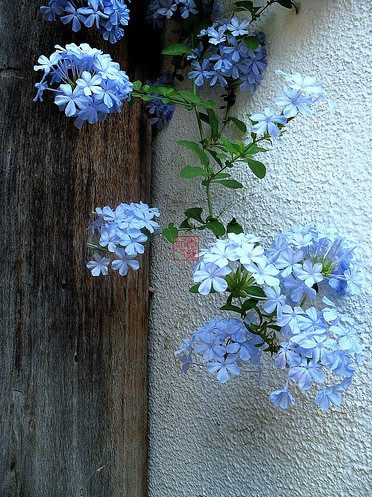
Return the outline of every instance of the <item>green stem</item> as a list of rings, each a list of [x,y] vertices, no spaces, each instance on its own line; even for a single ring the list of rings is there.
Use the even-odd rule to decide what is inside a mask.
[[[210,191],[210,185],[209,181],[206,187],[207,196],[208,206],[209,216],[213,217],[213,212],[211,196]]]
[[[199,110],[197,105],[194,106],[194,107],[196,115],[199,131],[202,143],[204,150],[204,143],[205,137],[200,116]],[[195,47],[195,36],[193,31],[191,34],[191,46],[193,50]],[[192,85],[192,89],[194,94],[197,95],[197,86],[196,88],[195,80],[193,80]]]

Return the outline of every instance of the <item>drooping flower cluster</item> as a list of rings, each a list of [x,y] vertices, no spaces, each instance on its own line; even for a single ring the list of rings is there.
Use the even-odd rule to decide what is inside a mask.
[[[124,36],[124,32],[123,27],[128,25],[130,14],[129,10],[124,0],[50,0],[47,6],[42,6],[41,10],[45,19],[49,21],[55,21],[58,16],[63,24],[71,24],[71,28],[75,32],[79,31],[83,25],[89,28],[95,26],[102,35],[105,40],[109,40],[111,43],[115,43]]]
[[[45,71],[42,80],[36,84],[37,92],[34,101],[43,101],[43,91],[49,90],[54,92],[54,101],[58,106],[60,110],[65,112],[66,116],[75,118],[75,125],[80,129],[85,121],[93,124],[106,118],[111,112],[120,112],[123,101],[129,100],[133,86],[125,72],[121,70],[119,64],[112,61],[110,55],[91,47],[87,44],[69,44],[64,48],[56,44],[56,51],[48,58],[44,55],[39,57],[38,64],[33,69]]]
[[[199,36],[202,40],[199,46],[189,58],[194,59],[191,64],[192,70],[189,74],[189,78],[194,79],[197,86],[202,86],[207,80],[210,86],[218,84],[225,88],[229,81],[233,81],[240,85],[241,90],[249,90],[252,94],[263,79],[262,73],[266,68],[268,64],[266,60],[265,37],[262,32],[256,37],[248,37],[249,31],[249,21],[240,21],[235,16],[229,20],[218,20],[209,28],[201,31]],[[252,38],[258,43],[252,49]]]
[[[136,259],[137,255],[144,253],[144,245],[151,234],[157,233],[159,229],[159,225],[155,220],[160,214],[157,208],[151,208],[146,204],[141,202],[128,204],[122,203],[113,210],[110,206],[106,206],[102,209],[97,207],[94,213],[98,216],[90,225],[88,229],[91,232],[93,240],[88,246],[96,251],[92,260],[88,262],[87,266],[91,271],[93,276],[107,275],[110,262],[113,269],[118,271],[121,276],[125,276],[130,268],[136,271],[139,267],[139,263]],[[99,252],[104,253],[104,257],[99,256]],[[113,260],[109,257],[115,257]]]
[[[281,71],[276,71],[277,74],[285,76],[287,86],[284,90],[284,95],[275,101],[276,106],[282,107],[281,112],[271,108],[265,108],[263,112],[253,114],[249,117],[253,123],[252,130],[255,134],[261,136],[265,135],[272,138],[276,138],[280,136],[282,127],[299,113],[305,116],[312,116],[312,111],[311,106],[319,100],[328,100],[321,84],[313,77],[305,76],[304,78],[300,73],[287,74]],[[333,103],[328,101],[331,108]]]
[[[159,129],[163,128],[164,126],[168,125],[172,118],[175,108],[174,104],[163,103],[161,99],[154,95],[154,98],[149,101],[146,106],[148,110],[151,117],[150,122],[152,125],[156,124]],[[165,74],[160,77],[154,82],[146,82],[152,86],[163,86],[172,83],[172,78],[167,74]]]
[[[184,19],[188,18],[190,15],[199,13],[203,10],[209,14],[214,8],[214,0],[151,0],[148,9],[148,18],[152,20],[155,26],[162,27],[165,20],[170,18],[178,14]]]
[[[259,367],[261,351],[270,352],[274,357],[275,367],[288,371],[288,377],[283,388],[272,393],[270,397],[273,403],[282,408],[287,408],[294,402],[288,388],[290,380],[296,383],[304,392],[314,386],[320,387],[314,402],[326,410],[332,404],[338,405],[341,400],[340,394],[348,388],[356,366],[360,361],[361,345],[352,319],[342,314],[327,296],[323,296],[323,305],[319,306],[314,302],[320,291],[328,292],[329,296],[359,293],[362,283],[362,272],[360,262],[354,258],[353,247],[333,229],[310,226],[295,226],[289,231],[277,236],[270,248],[265,250],[255,235],[229,234],[228,238],[209,244],[209,248],[202,251],[200,261],[196,264],[193,277],[197,285],[192,289],[204,295],[214,292],[229,292],[226,304],[221,309],[240,313],[240,319],[224,319],[217,317],[196,331],[189,340],[184,340],[179,352],[183,373],[195,364],[193,354],[202,356],[208,371],[216,373],[219,381],[224,382],[228,380],[229,374],[238,375],[242,366],[247,362]],[[324,372],[325,368],[340,379],[336,384],[324,387]]]

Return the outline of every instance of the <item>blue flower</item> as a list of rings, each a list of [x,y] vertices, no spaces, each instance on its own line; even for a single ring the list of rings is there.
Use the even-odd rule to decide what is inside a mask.
[[[159,214],[158,210],[142,203],[120,204],[114,210],[110,207],[106,206],[102,209],[97,207],[95,212],[98,216],[97,220],[90,224],[89,229],[93,237],[98,233],[98,237],[93,238],[94,243],[90,243],[89,247],[99,251],[105,251],[108,256],[114,254],[117,258],[112,261],[112,268],[118,271],[121,276],[125,276],[130,268],[136,271],[139,267],[139,262],[134,258],[139,254],[144,253],[144,244],[148,239],[147,235],[141,231],[151,219],[152,225],[152,230],[158,229],[159,225],[152,219]],[[94,276],[101,274],[108,275],[108,267],[111,261],[108,257],[102,259],[97,253],[93,255],[95,261],[90,261],[87,266],[91,269]],[[98,238],[99,242],[95,242]]]
[[[361,354],[362,348],[358,336],[355,330],[349,328],[340,323],[337,324],[330,327],[330,331],[338,337],[339,348],[344,351],[349,351],[357,354]]]
[[[230,261],[235,261],[239,259],[239,255],[237,252],[236,246],[228,239],[226,240],[217,240],[215,243],[211,244],[209,249],[203,250],[201,252],[204,262],[211,263],[209,262],[215,263],[219,268],[224,267],[228,265]]]
[[[304,295],[312,299],[316,298],[316,291],[313,287],[308,287],[304,282],[295,278],[291,276],[286,277],[283,282],[284,289],[290,293],[290,297],[294,303],[298,303],[302,301]]]
[[[356,265],[345,271],[344,274],[347,290],[350,294],[355,295],[359,294],[363,283],[363,278],[362,274],[361,269],[360,267]]]
[[[117,232],[118,230],[118,226],[115,222],[101,228],[101,234],[99,243],[103,247],[107,247],[110,252],[115,252],[117,244],[120,242],[120,239]]]
[[[101,86],[102,79],[100,75],[93,75],[87,71],[83,71],[81,77],[77,79],[76,83],[77,87],[81,88],[86,96],[90,96],[94,93],[99,94],[102,90]]]
[[[152,20],[155,26],[161,27],[163,25],[163,21],[172,17],[176,14],[180,14],[183,19],[187,18],[192,14],[198,14],[199,11],[196,4],[194,0],[151,0],[148,9],[148,19]],[[210,2],[203,1],[203,6],[206,10],[210,10]]]
[[[286,297],[282,294],[279,286],[270,287],[266,286],[264,290],[268,298],[264,305],[264,310],[270,314],[277,311],[278,315],[280,314],[282,309],[286,302]]]
[[[195,2],[192,0],[179,0],[178,2],[180,5],[180,10],[182,18],[186,18],[190,16],[189,15],[198,13]]]
[[[312,110],[310,106],[313,102],[312,98],[303,96],[302,92],[293,89],[287,88],[283,90],[286,96],[278,98],[275,102],[277,106],[283,107],[283,114],[287,119],[296,116],[299,112],[306,116],[312,116]]]
[[[308,360],[304,358],[299,365],[290,368],[289,373],[289,378],[297,382],[299,386],[302,390],[306,390],[310,389],[314,381],[319,384],[323,383],[324,379],[324,376],[321,369],[321,365],[316,362],[312,360],[308,361]]]
[[[108,266],[111,260],[105,257],[101,257],[99,254],[95,253],[92,258],[95,260],[89,261],[86,266],[90,269],[93,276],[106,275],[108,274]]]
[[[274,109],[269,108],[265,108],[262,114],[253,114],[249,117],[253,122],[257,122],[252,127],[252,131],[258,135],[263,135],[267,133],[273,138],[279,137],[281,132],[279,128],[275,123],[281,124],[282,125],[286,124],[287,120],[283,115],[279,115]]]
[[[260,260],[254,264],[249,265],[245,267],[251,272],[251,274],[258,284],[265,284],[269,286],[277,286],[279,283],[279,279],[275,277],[279,274],[279,270],[275,268],[275,266],[271,264],[268,264],[266,260]]]
[[[240,22],[238,18],[237,17],[233,17],[227,26],[227,28],[231,33],[234,36],[242,36],[248,34],[249,21],[246,21]]]
[[[69,117],[73,117],[77,115],[78,109],[83,109],[87,104],[87,100],[81,88],[77,87],[73,90],[69,84],[61,84],[54,100],[61,110],[65,109],[65,114]]]
[[[275,357],[275,364],[277,368],[284,369],[289,366],[291,367],[296,366],[300,363],[302,358],[292,345],[288,342],[280,342],[280,348]]]
[[[147,236],[137,229],[130,229],[123,232],[120,229],[119,233],[120,239],[120,244],[125,247],[126,253],[129,255],[133,255],[135,256],[144,252],[144,247],[142,244],[147,241]]]
[[[277,258],[274,262],[275,267],[281,270],[281,276],[286,277],[290,275],[293,271],[296,264],[303,260],[303,252],[300,250],[293,250],[289,247],[285,249],[280,251]]]
[[[270,399],[274,404],[275,405],[283,409],[285,409],[289,408],[292,404],[294,405],[295,403],[292,396],[288,391],[287,389],[281,389],[283,390],[279,390],[273,391],[270,395]]]
[[[295,307],[293,310],[291,306],[286,304],[281,311],[281,312],[277,319],[277,324],[282,327],[287,326],[289,327],[293,334],[300,332],[299,321],[300,317],[305,313],[301,307]]]
[[[198,291],[200,294],[205,295],[209,294],[213,288],[217,292],[224,292],[227,288],[227,283],[224,277],[232,271],[229,267],[225,267],[219,268],[216,264],[212,263],[208,263],[200,262],[193,276],[195,282],[202,282],[199,286]]]
[[[90,7],[84,8],[79,8],[79,12],[85,16],[87,16],[84,22],[85,26],[89,28],[95,24],[97,29],[99,29],[101,21],[109,19],[109,16],[100,10],[101,8],[100,0],[87,0]]]
[[[75,32],[79,31],[81,28],[81,22],[85,22],[85,17],[81,14],[79,12],[71,3],[72,2],[67,2],[67,4],[65,8],[65,12],[68,14],[60,18],[62,23],[67,24],[71,22],[72,26],[72,30]]]
[[[50,0],[47,6],[42,6],[41,11],[45,19],[49,21],[55,21],[58,16],[63,24],[67,24],[71,23],[72,30],[76,32],[80,30],[82,24],[90,29],[94,25],[103,36],[104,39],[108,40],[112,43],[114,43],[122,38],[124,34],[122,27],[127,26],[129,21],[129,10],[124,0]]]
[[[49,21],[53,21],[57,18],[55,17],[62,14],[68,2],[68,0],[50,0],[48,6],[44,6],[40,7],[41,12],[42,12],[45,19]]]
[[[294,267],[294,272],[297,278],[304,281],[305,285],[311,288],[316,283],[321,282],[324,278],[322,274],[322,264],[318,263],[312,264],[310,260],[305,260],[302,266],[297,263]]]
[[[214,291],[228,291],[227,304],[220,309],[236,311],[241,314],[241,320],[215,318],[192,335],[193,344],[188,347],[181,359],[182,369],[187,370],[193,362],[191,356],[193,352],[203,356],[207,370],[217,373],[219,381],[226,382],[231,374],[239,374],[240,368],[249,361],[261,375],[260,356],[265,349],[274,356],[275,366],[280,369],[289,369],[289,377],[284,389],[273,391],[270,397],[274,404],[287,409],[294,401],[288,392],[288,380],[294,380],[302,390],[308,390],[314,385],[323,385],[325,370],[343,378],[343,382],[333,387],[324,388],[317,396],[316,403],[326,410],[330,404],[338,404],[341,399],[339,393],[346,390],[354,373],[356,365],[360,364],[362,348],[351,318],[340,313],[335,304],[325,297],[321,300],[325,307],[313,306],[309,308],[308,298],[315,299],[321,285],[333,280],[345,282],[347,273],[350,288],[356,282],[358,290],[361,282],[360,262],[353,258],[353,249],[333,228],[297,225],[277,236],[268,250],[264,251],[259,238],[245,234],[229,234],[228,238],[216,240],[200,253],[201,259],[194,269],[194,280],[201,283],[198,290],[202,295]],[[276,323],[272,317],[276,312]],[[261,288],[254,288],[255,284]]]
[[[115,255],[119,258],[112,261],[112,267],[114,270],[118,270],[119,274],[123,276],[127,275],[129,267],[134,270],[139,270],[139,262],[133,258],[137,255],[135,254],[130,255],[122,248],[120,248],[115,251]]]
[[[68,117],[75,117],[75,125],[80,129],[85,121],[94,124],[100,119],[104,120],[109,113],[120,111],[123,101],[129,99],[133,86],[124,71],[121,71],[119,65],[112,61],[111,57],[96,49],[92,49],[88,44],[82,44],[78,46],[74,44],[69,44],[65,48],[56,46],[57,50],[48,58],[44,56],[39,57],[38,61],[39,65],[34,66],[34,70],[44,70],[44,75],[40,83],[36,85],[38,89],[35,100],[42,99],[42,94],[46,89],[55,92],[55,102],[62,112],[63,109]]]
[[[227,354],[226,357],[217,358],[215,362],[208,362],[206,366],[209,372],[213,373],[217,372],[217,377],[218,381],[222,383],[226,382],[229,378],[229,373],[236,376],[240,374],[240,369],[236,362],[237,356],[236,354]]]
[[[212,360],[217,359],[223,357],[226,352],[226,346],[221,345],[221,341],[218,334],[202,329],[198,334],[198,338],[202,343],[195,345],[195,353],[202,354],[205,360]]]
[[[210,78],[211,76],[211,65],[209,61],[209,60],[204,59],[201,65],[198,61],[194,61],[190,64],[193,70],[188,73],[188,77],[195,80],[195,84],[198,86],[202,86],[204,82],[204,78]]]

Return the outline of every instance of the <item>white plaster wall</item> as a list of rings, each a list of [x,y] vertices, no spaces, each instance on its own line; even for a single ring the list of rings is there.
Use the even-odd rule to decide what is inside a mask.
[[[357,372],[342,404],[326,413],[313,404],[314,391],[307,395],[295,391],[296,407],[288,411],[277,410],[268,399],[269,393],[284,383],[268,357],[264,375],[264,389],[258,388],[256,375],[245,374],[221,386],[213,376],[203,371],[193,371],[181,376],[173,354],[182,339],[217,312],[215,297],[200,297],[187,293],[190,285],[192,264],[172,261],[169,245],[159,239],[152,248],[152,286],[158,288],[152,299],[150,346],[150,411],[149,496],[154,497],[365,497],[372,495],[370,468],[371,395],[368,344],[371,310],[371,280],[367,279],[362,296],[344,299],[343,307],[358,321],[365,346],[365,363]],[[370,217],[371,213],[370,148],[371,107],[368,103],[371,82],[370,55],[370,8],[372,4],[369,0],[302,0],[300,15],[281,8],[273,8],[263,23],[269,45],[269,66],[263,83],[253,98],[246,93],[240,95],[237,111],[242,119],[247,112],[259,111],[282,93],[283,81],[273,73],[277,69],[318,76],[339,108],[333,114],[325,107],[317,109],[312,119],[299,118],[290,124],[288,132],[264,158],[269,172],[264,180],[256,180],[248,170],[240,169],[235,176],[248,187],[243,191],[220,191],[219,204],[221,208],[231,204],[230,212],[243,221],[246,231],[269,237],[295,223],[319,222],[337,226],[341,232],[357,241],[368,270],[371,263]],[[182,221],[182,211],[191,205],[198,206],[204,201],[196,180],[181,180],[177,173],[192,158],[176,144],[177,140],[197,138],[193,116],[179,110],[168,129],[160,133],[155,145],[154,204],[161,209],[163,226],[170,221]]]

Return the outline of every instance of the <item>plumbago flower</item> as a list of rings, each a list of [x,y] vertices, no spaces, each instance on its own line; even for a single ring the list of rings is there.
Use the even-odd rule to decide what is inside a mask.
[[[34,66],[35,71],[42,70],[44,74],[41,82],[36,84],[37,92],[34,101],[43,101],[43,91],[48,90],[54,92],[54,101],[61,111],[65,112],[66,116],[75,118],[75,125],[80,129],[86,121],[93,124],[100,120],[104,120],[111,112],[120,112],[123,102],[130,99],[133,86],[125,72],[121,70],[119,64],[112,61],[111,56],[91,47],[87,44],[69,44],[64,48],[56,44],[56,50],[49,59],[45,56],[39,56],[38,65]]]
[[[196,365],[203,365],[194,360],[194,356],[201,356],[205,361],[204,365],[209,372],[216,373],[219,382],[226,382],[232,375],[237,376],[248,363],[256,367],[260,375],[260,359],[263,351],[270,353],[277,368],[287,371],[288,377],[283,388],[271,393],[270,398],[275,405],[285,409],[295,403],[289,389],[290,382],[295,383],[305,392],[313,387],[318,389],[314,402],[326,410],[332,405],[340,405],[341,395],[349,386],[356,365],[360,363],[361,345],[352,319],[342,314],[327,296],[323,296],[322,305],[318,305],[319,299],[315,300],[321,291],[331,296],[359,293],[362,283],[362,271],[360,262],[353,255],[355,246],[340,236],[335,230],[320,226],[302,226],[298,225],[276,237],[271,246],[265,250],[258,238],[252,235],[229,233],[227,239],[219,239],[201,252],[201,258],[194,268],[194,279],[197,283],[190,291],[204,295],[214,292],[229,294],[226,304],[220,309],[240,314],[240,319],[223,319],[217,316],[194,332],[189,340],[184,340],[181,349],[175,353],[180,356],[183,372]],[[337,377],[334,384],[325,386],[325,369]]]
[[[76,32],[80,30],[82,25],[89,28],[95,26],[102,35],[105,40],[115,43],[124,36],[124,32],[123,27],[127,26],[129,22],[130,14],[129,10],[124,0],[50,0],[46,6],[42,6],[40,9],[45,19],[49,21],[55,21],[58,17],[63,24],[70,25],[73,31]]]
[[[284,90],[284,96],[277,98],[275,102],[277,106],[282,107],[281,112],[267,106],[262,113],[255,113],[249,116],[252,123],[252,132],[267,139],[280,137],[284,126],[291,120],[299,114],[301,114],[307,117],[311,116],[313,112],[311,106],[320,100],[326,100],[330,107],[334,109],[334,105],[329,100],[325,93],[323,87],[314,77],[302,76],[299,73],[287,74],[281,71],[276,71],[276,74],[285,76],[287,86]]]
[[[97,217],[90,225],[88,229],[91,233],[92,237],[92,242],[87,245],[95,251],[93,258],[87,265],[93,276],[107,275],[110,263],[113,270],[117,271],[122,276],[127,275],[129,268],[136,270],[139,268],[139,263],[136,258],[138,254],[144,253],[144,245],[159,229],[159,225],[155,220],[160,214],[157,208],[151,208],[146,204],[141,202],[128,204],[122,203],[113,210],[111,207],[97,208],[94,213]]]
[[[154,94],[153,98],[148,102],[146,106],[150,115],[150,124],[156,124],[158,129],[160,129],[169,124],[169,123],[172,118],[175,108],[174,104],[164,103],[162,101],[158,95]],[[171,76],[167,74],[164,74],[155,81],[154,82],[148,81],[147,83],[152,86],[162,86],[167,85],[172,82]]]
[[[152,21],[155,26],[159,27],[163,27],[164,20],[172,18],[173,16],[180,17],[183,19],[187,19],[190,15],[194,15],[205,13],[209,14],[216,11],[217,7],[214,4],[214,0],[150,0],[148,11],[148,19]]]
[[[230,19],[217,20],[210,27],[201,31],[199,35],[200,43],[189,57],[192,69],[188,75],[190,79],[194,79],[196,86],[200,87],[206,82],[212,87],[218,84],[224,88],[239,85],[240,90],[248,90],[253,94],[263,78],[262,72],[266,69],[268,64],[266,60],[265,37],[262,32],[254,36],[249,36],[250,30],[249,21],[240,21],[236,16]]]

